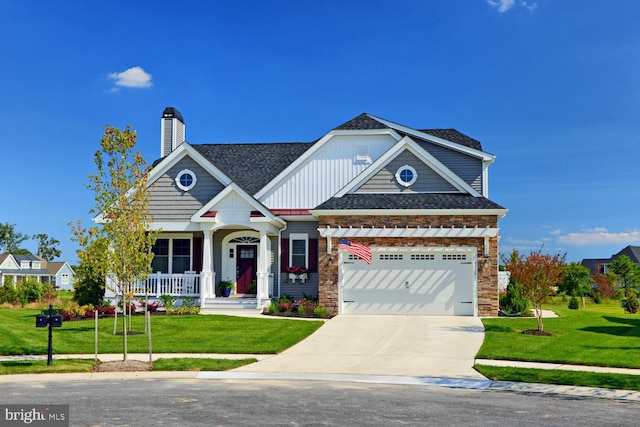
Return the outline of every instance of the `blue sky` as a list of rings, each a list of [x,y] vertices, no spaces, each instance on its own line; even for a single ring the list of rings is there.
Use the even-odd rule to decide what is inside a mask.
[[[139,146],[149,164],[160,155],[160,116],[165,106],[176,106],[185,117],[187,141],[194,143],[312,141],[364,111],[415,128],[455,128],[481,141],[484,149],[498,156],[490,171],[490,198],[510,210],[501,223],[501,251],[538,249],[567,252],[569,261],[610,256],[629,244],[640,245],[640,77],[640,2],[633,0],[604,1],[570,0],[274,1],[117,1],[103,2],[0,0],[0,147],[0,223],[14,223],[25,234],[47,233],[61,241],[62,259],[75,263],[75,244],[70,241],[69,221],[89,221],[94,195],[83,187],[94,170],[93,157],[105,124],[123,127],[130,123],[139,133]],[[22,245],[35,252],[35,240]]]

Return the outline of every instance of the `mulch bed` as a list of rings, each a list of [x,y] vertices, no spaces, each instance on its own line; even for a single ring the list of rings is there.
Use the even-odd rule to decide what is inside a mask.
[[[538,336],[550,336],[554,335],[547,331],[530,330],[526,330],[521,332],[523,334],[533,335]]]
[[[148,371],[152,371],[152,365],[147,362],[138,361],[134,360],[128,360],[126,361],[117,361],[100,363],[93,368],[92,372],[125,372]]]

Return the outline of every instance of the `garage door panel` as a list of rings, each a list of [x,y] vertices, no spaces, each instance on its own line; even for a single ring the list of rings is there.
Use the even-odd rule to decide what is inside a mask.
[[[416,253],[399,253],[395,252],[391,254],[375,253],[370,265],[358,260],[349,260],[343,263],[343,313],[348,314],[413,314],[436,315],[474,315],[473,263],[469,260],[471,254]]]

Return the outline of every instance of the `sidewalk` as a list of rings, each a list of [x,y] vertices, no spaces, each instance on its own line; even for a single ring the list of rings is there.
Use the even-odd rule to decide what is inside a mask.
[[[634,401],[640,402],[640,392],[621,390],[545,384],[498,381],[473,378],[422,377],[399,375],[376,375],[300,373],[258,372],[224,371],[216,372],[173,371],[141,371],[131,372],[80,373],[0,375],[0,383],[21,383],[61,381],[142,380],[167,379],[194,380],[276,380],[293,381],[297,380],[406,385],[456,388],[564,395]],[[545,363],[476,359],[476,364],[544,369],[562,369],[567,370],[640,375],[640,369],[609,368]],[[153,359],[182,357],[201,358],[219,358],[232,359],[253,358],[264,360],[276,355],[229,354],[154,354]],[[35,355],[31,356],[0,356],[0,361],[21,360],[46,360],[46,355]],[[104,362],[122,360],[122,354],[100,354],[98,359]],[[56,359],[80,358],[93,359],[95,355],[54,355],[54,364]],[[148,361],[149,354],[128,354],[128,360]]]
[[[579,371],[599,373],[606,373],[630,375],[640,375],[640,369],[622,368],[607,367],[580,365],[575,365],[555,363],[529,362],[520,361],[502,360],[476,359],[475,364],[503,367],[513,367],[537,369],[554,370]]]

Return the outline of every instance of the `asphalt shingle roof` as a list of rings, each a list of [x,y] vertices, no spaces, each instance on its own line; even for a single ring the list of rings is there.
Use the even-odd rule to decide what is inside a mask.
[[[478,141],[454,129],[422,129],[418,131],[455,143],[479,150],[482,150],[481,143]],[[350,120],[335,128],[337,130],[358,130],[381,129],[390,128],[383,123],[375,119],[366,113],[363,113],[358,116]],[[394,128],[394,130],[398,131],[404,136],[406,134]]]
[[[350,210],[365,209],[369,210],[382,209],[423,209],[427,210],[436,209],[504,209],[503,207],[483,197],[475,197],[471,195],[454,193],[449,194],[443,193],[411,193],[397,194],[393,193],[385,194],[365,194],[355,193],[353,194],[348,194],[340,198],[336,197],[330,199],[315,208],[319,210]]]
[[[254,144],[198,144],[192,146],[235,182],[252,195],[258,192],[313,145],[315,143],[258,143]]]

